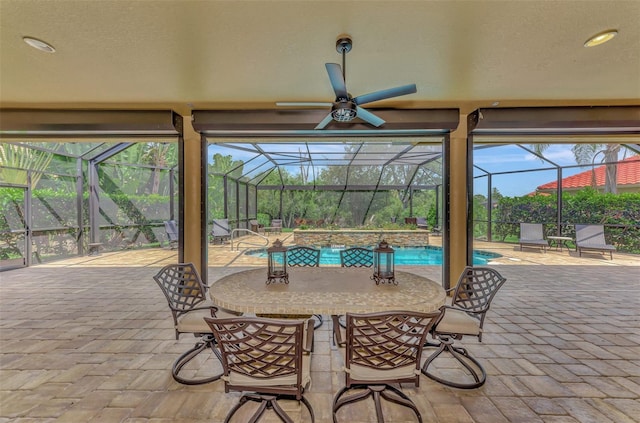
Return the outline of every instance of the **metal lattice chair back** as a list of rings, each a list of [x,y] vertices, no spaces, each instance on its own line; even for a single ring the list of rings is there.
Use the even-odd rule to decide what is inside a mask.
[[[164,221],[165,231],[167,236],[169,247],[172,249],[176,248],[179,240],[177,224],[173,219],[168,221]]]
[[[293,397],[304,404],[308,409],[313,421],[313,411],[309,403],[303,396],[304,389],[310,382],[310,354],[306,353],[303,345],[305,322],[301,320],[283,320],[255,317],[222,319],[204,318],[213,332],[221,353],[224,371],[225,391],[233,390],[247,392],[236,406],[230,410],[225,421],[229,421],[239,408],[248,401],[257,401],[263,404],[249,421],[256,421],[265,409],[271,408],[285,421],[291,421],[277,403],[279,397]]]
[[[206,288],[202,282],[200,276],[195,267],[192,263],[169,264],[163,268],[153,277],[162,290],[168,302],[171,309],[179,313],[189,311],[199,304],[206,300]]]
[[[320,262],[320,250],[314,248],[303,246],[295,246],[297,247],[292,247],[287,250],[287,265],[294,267],[318,267]]]
[[[340,251],[341,267],[373,267],[373,250],[365,248],[359,247],[353,247]]]
[[[427,335],[442,312],[423,313],[402,311],[384,312],[359,314],[351,313],[346,314],[346,327],[345,371],[346,381],[345,386],[335,395],[333,403],[333,419],[337,423],[337,411],[345,405],[372,397],[374,402],[378,422],[383,422],[381,399],[410,408],[422,422],[420,412],[410,398],[393,385],[403,383],[412,383],[419,387],[421,357]],[[349,395],[344,395],[353,388],[363,388],[364,392],[359,390]]]
[[[461,308],[480,320],[480,328],[484,321],[484,317],[493,298],[506,279],[493,269],[484,267],[469,267],[465,268],[460,277],[456,286],[452,301],[452,306]]]
[[[347,334],[346,357],[347,368],[354,364],[377,370],[389,370],[404,366],[411,365],[418,369],[419,358],[423,347],[426,335],[434,323],[433,318],[439,316],[439,312],[428,314],[405,312],[384,312],[382,313],[358,314],[346,314]]]

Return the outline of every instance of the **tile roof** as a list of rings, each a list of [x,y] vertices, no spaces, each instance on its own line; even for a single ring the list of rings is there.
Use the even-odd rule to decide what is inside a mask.
[[[633,186],[640,185],[640,156],[632,156],[618,163],[617,178],[617,184],[619,187],[624,186]],[[592,176],[592,169],[562,179],[562,185],[563,189],[577,189],[591,186]],[[605,180],[605,165],[595,168],[596,182],[597,186],[604,186]],[[550,190],[557,189],[557,181],[554,181],[538,186],[536,190]]]

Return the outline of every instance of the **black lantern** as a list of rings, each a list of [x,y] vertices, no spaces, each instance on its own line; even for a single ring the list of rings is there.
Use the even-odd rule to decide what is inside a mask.
[[[267,249],[268,259],[268,272],[266,284],[269,284],[273,282],[283,282],[288,284],[287,261],[287,247],[283,246],[281,240],[277,239],[276,240],[271,247]]]
[[[382,240],[378,246],[373,250],[374,254],[374,273],[372,277],[376,284],[385,283],[392,283],[397,285],[397,281],[395,280],[394,267],[394,249],[388,245],[386,241]]]

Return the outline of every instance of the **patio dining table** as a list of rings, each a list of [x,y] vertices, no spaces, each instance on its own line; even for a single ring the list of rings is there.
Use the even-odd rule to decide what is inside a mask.
[[[228,275],[212,283],[209,291],[212,301],[218,306],[239,312],[259,314],[340,315],[349,312],[356,312],[360,313],[399,310],[426,312],[435,311],[444,304],[446,297],[445,291],[440,284],[425,277],[402,271],[395,271],[397,284],[377,284],[371,279],[372,269],[331,267],[288,268],[289,283],[276,283],[266,284],[267,272],[265,268],[247,270]]]

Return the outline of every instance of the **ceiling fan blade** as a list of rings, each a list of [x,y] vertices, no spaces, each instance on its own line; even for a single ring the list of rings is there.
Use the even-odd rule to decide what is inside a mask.
[[[325,66],[327,70],[330,80],[332,86],[337,98],[348,98],[348,95],[344,78],[340,65],[333,63],[326,63]]]
[[[323,129],[333,120],[332,114],[330,112],[314,129],[318,130]]]
[[[383,125],[385,121],[372,113],[361,107],[356,106],[357,113],[357,117],[376,127]]]
[[[276,106],[281,107],[331,107],[333,103],[321,102],[276,102]]]
[[[384,99],[415,93],[417,92],[417,88],[415,84],[411,84],[388,89],[382,90],[367,94],[362,95],[354,98],[353,101],[358,105],[365,104]]]

